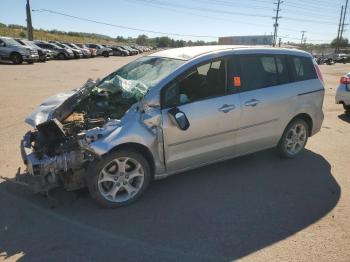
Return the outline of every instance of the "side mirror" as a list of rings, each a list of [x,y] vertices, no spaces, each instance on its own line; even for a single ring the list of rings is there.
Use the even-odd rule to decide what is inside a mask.
[[[190,125],[190,124],[184,112],[181,111],[176,107],[169,110],[168,111],[169,116],[173,124],[175,124],[179,129],[183,130],[183,131],[188,129]]]
[[[4,43],[0,43],[0,47],[5,47],[7,45]]]

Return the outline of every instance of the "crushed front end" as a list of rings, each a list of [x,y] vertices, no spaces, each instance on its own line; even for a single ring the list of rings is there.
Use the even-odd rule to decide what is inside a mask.
[[[48,99],[26,119],[26,122],[32,125],[35,129],[26,133],[21,142],[21,152],[24,163],[27,169],[25,181],[31,187],[34,192],[46,192],[55,187],[62,186],[67,190],[75,190],[86,186],[85,177],[87,165],[98,157],[89,146],[93,142],[106,136],[120,126],[120,120],[123,116],[136,101],[134,97],[126,98],[121,96],[119,92],[110,92],[95,88],[94,83],[87,83],[85,86],[72,92],[55,96]]]

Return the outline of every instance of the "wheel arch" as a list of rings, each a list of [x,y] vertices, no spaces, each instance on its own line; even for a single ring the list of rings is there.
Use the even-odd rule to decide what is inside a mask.
[[[300,113],[298,114],[291,119],[288,123],[286,127],[292,122],[297,119],[301,119],[305,121],[308,125],[309,129],[309,137],[311,136],[313,127],[313,121],[310,115],[306,113]]]
[[[144,156],[150,165],[151,170],[151,174],[152,178],[154,177],[155,173],[155,161],[153,156],[150,150],[145,146],[141,144],[133,142],[129,142],[121,144],[120,144],[114,147],[105,154],[107,154],[123,149],[136,150],[134,151],[138,152]]]
[[[12,51],[9,56],[10,57],[14,55],[20,55],[22,58],[22,56],[19,52],[15,51]]]

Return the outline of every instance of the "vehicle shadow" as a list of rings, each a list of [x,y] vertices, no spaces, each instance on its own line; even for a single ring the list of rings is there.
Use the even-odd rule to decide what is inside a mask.
[[[344,114],[346,113],[339,115],[338,114],[338,118],[348,123],[350,123],[350,114]]]
[[[0,192],[5,191],[25,203],[29,202],[38,209],[16,221],[12,227],[18,227],[18,234],[0,237],[0,250],[9,256],[21,252],[25,253],[24,258],[31,260],[44,256],[42,249],[49,249],[44,245],[64,246],[73,241],[75,236],[92,229],[125,239],[134,240],[138,243],[145,243],[151,247],[160,247],[152,261],[204,261],[208,259],[214,261],[229,261],[241,258],[251,253],[273,244],[290,236],[314,223],[332,210],[340,198],[341,190],[331,173],[331,166],[322,156],[308,150],[298,158],[291,160],[281,159],[271,150],[261,152],[212,165],[154,182],[144,196],[131,206],[115,209],[103,209],[93,203],[86,190],[74,193],[57,190],[51,194],[58,200],[53,202],[39,196],[35,196],[7,182],[0,183]],[[75,244],[73,252],[81,252],[90,257],[94,257],[95,252],[99,253],[99,258],[110,258],[115,252],[104,250],[108,245],[92,245],[88,248]],[[54,215],[50,220],[54,227],[46,226],[47,222],[39,223],[41,210]],[[179,260],[173,259],[171,254],[161,258],[163,250],[179,251],[186,255]],[[143,254],[143,247],[135,246],[136,250],[128,254],[129,261],[139,261],[135,254]],[[66,236],[61,231],[57,217],[64,218]],[[37,241],[40,236],[41,248],[28,244],[28,238]],[[118,251],[118,257],[124,254],[119,241],[113,240]],[[29,228],[36,228],[32,236],[22,237]],[[57,234],[54,245],[47,238],[47,234]],[[7,206],[7,213],[12,209],[18,209],[18,205]],[[95,242],[98,242],[98,233],[94,232]],[[35,222],[30,226],[23,219]],[[147,261],[148,256],[143,256],[141,261]],[[1,198],[0,205],[8,200]],[[74,227],[74,234],[71,233],[70,227]],[[57,252],[50,246],[50,252]],[[50,233],[43,233],[44,230],[50,230]],[[76,225],[84,225],[83,229]]]

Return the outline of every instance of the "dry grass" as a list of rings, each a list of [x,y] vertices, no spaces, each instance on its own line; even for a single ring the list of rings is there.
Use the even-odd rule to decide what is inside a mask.
[[[51,33],[41,30],[34,30],[34,38],[35,40],[56,41],[68,42],[77,43],[92,43],[111,44],[115,44],[119,42],[114,41],[110,41],[98,38],[87,37],[73,36],[66,34],[55,34]],[[0,36],[4,36],[21,38],[25,38],[26,34],[26,30],[4,27],[0,27]]]

